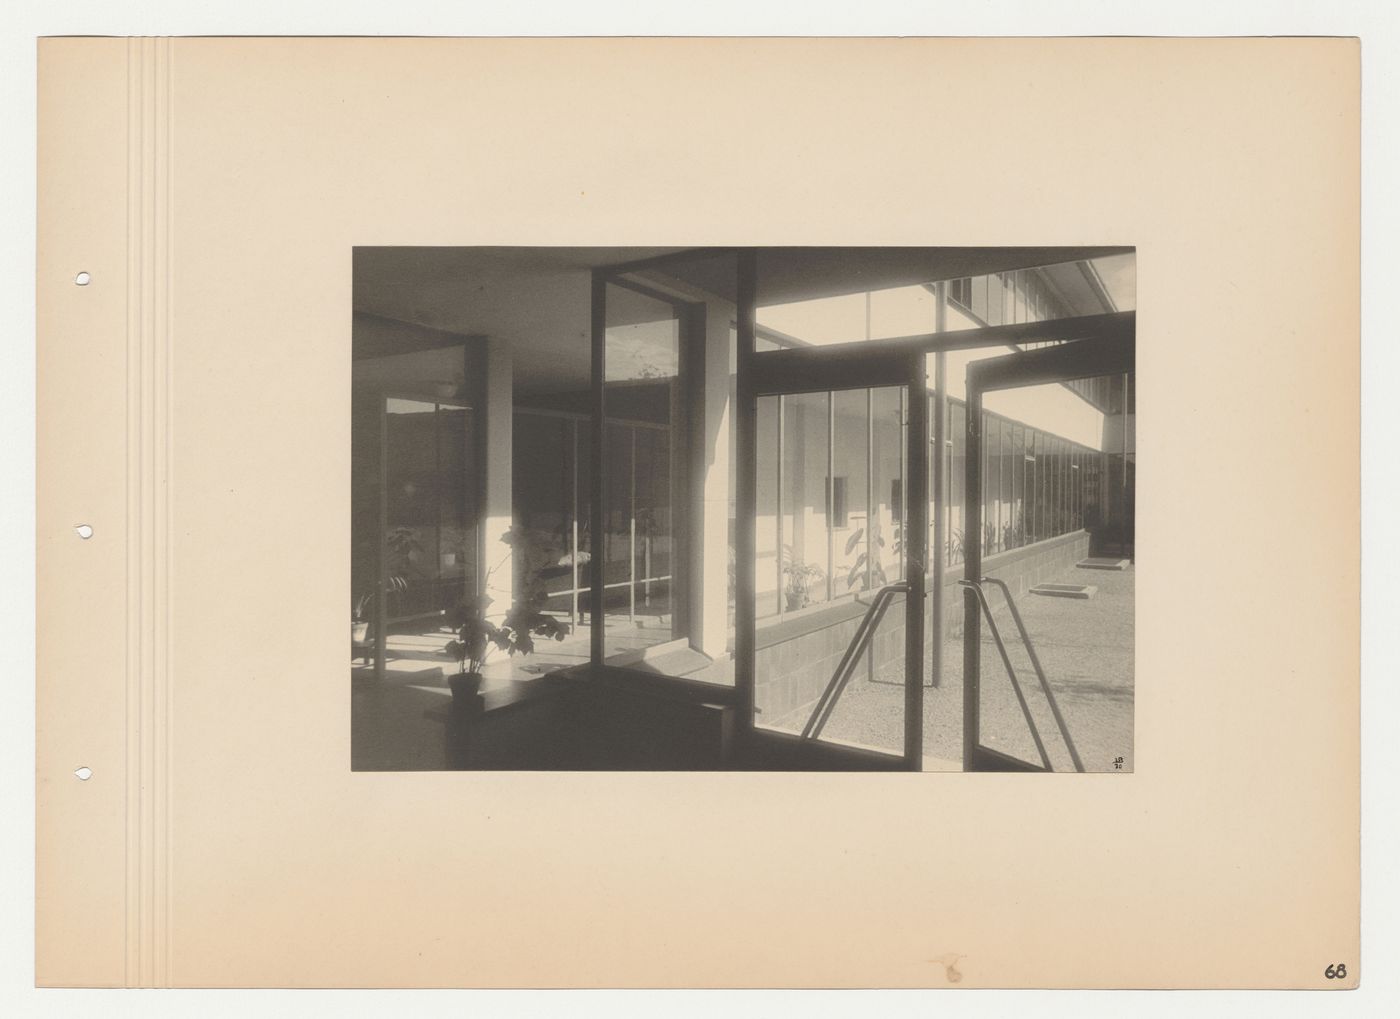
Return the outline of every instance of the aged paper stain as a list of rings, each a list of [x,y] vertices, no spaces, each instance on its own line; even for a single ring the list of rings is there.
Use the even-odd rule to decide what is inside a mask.
[[[944,966],[946,971],[946,977],[949,983],[959,983],[962,979],[962,974],[957,967],[958,961],[966,955],[953,953],[946,953],[942,956],[927,961]]]

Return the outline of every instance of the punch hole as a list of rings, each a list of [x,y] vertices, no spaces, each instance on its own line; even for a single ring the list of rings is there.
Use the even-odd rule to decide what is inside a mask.
[[[81,271],[76,276],[74,280],[75,284],[79,286],[87,286],[91,280],[91,274],[85,271]]]
[[[93,528],[89,525],[85,524],[81,524],[76,526],[75,530],[79,537],[85,540],[90,538],[93,533]]]
[[[74,773],[77,778],[82,781],[87,781],[92,775],[92,770],[85,766],[77,769]]]

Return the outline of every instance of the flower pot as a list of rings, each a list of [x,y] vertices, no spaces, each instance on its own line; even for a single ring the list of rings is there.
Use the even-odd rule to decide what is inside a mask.
[[[367,642],[369,622],[352,621],[352,644],[361,645]]]
[[[802,608],[806,603],[806,597],[805,592],[793,591],[788,591],[786,594],[786,607],[787,611],[795,611]]]
[[[449,685],[455,705],[464,706],[470,703],[478,696],[482,683],[482,677],[480,673],[457,673],[448,677]]]

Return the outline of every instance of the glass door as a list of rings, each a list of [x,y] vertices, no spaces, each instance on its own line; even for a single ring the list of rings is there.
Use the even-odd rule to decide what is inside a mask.
[[[922,690],[924,675],[925,550],[928,514],[927,394],[921,357],[894,356],[868,363],[857,375],[823,365],[820,351],[803,352],[803,371],[781,371],[769,383],[759,371],[752,417],[740,423],[740,446],[752,442],[752,505],[739,518],[752,524],[752,551],[737,564],[744,577],[736,607],[742,628],[751,628],[751,651],[740,645],[739,675],[750,691],[746,733],[761,758],[805,768],[919,769],[922,761]]]
[[[477,467],[480,436],[466,382],[468,354],[460,345],[355,360],[352,392],[351,679],[426,679],[452,663],[443,649],[451,636],[442,629],[453,609],[478,589],[480,472]]]
[[[1086,765],[1074,737],[1077,719],[1056,695],[1046,672],[1067,671],[1106,690],[1131,689],[1131,600],[1127,617],[1128,641],[1108,639],[1106,626],[1116,621],[1102,594],[1093,616],[1048,610],[1020,597],[1006,582],[984,573],[984,559],[996,552],[992,528],[973,525],[991,519],[998,482],[991,475],[995,418],[983,414],[983,394],[1111,376],[1123,380],[1124,406],[1135,363],[1133,344],[1109,337],[1060,344],[975,362],[968,366],[962,518],[971,522],[964,537],[963,626],[964,769],[968,771],[1086,771]],[[1099,476],[1086,469],[1090,458],[1073,452],[1064,440],[1019,426],[1013,432],[1013,462],[1025,468],[1024,497],[1016,500],[1027,521],[1026,543],[1059,538],[1096,520],[1095,512],[1080,513],[1078,507],[1099,498]],[[1035,589],[1066,597],[1090,598],[1087,586],[1046,583]],[[1097,625],[1097,648],[1076,641],[1074,634]],[[1101,722],[1113,709],[1098,706],[1093,716]],[[1123,459],[1130,457],[1128,439],[1120,437]],[[1123,485],[1122,504],[1131,505],[1130,487]],[[1128,683],[1114,682],[1115,671],[1127,673]],[[1118,528],[1131,532],[1130,520]],[[1130,591],[1130,577],[1120,587]]]

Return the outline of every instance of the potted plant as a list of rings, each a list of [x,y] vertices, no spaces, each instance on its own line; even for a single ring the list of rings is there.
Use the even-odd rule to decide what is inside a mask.
[[[790,558],[784,567],[786,607],[788,611],[794,611],[803,607],[810,603],[810,586],[824,578],[824,572],[814,564],[809,564],[799,559]]]
[[[366,592],[356,599],[352,615],[352,645],[362,645],[367,643],[369,626],[368,609],[373,600],[373,592]]]
[[[889,575],[885,569],[884,560],[885,538],[872,527],[872,534],[874,545],[873,556],[861,547],[865,537],[864,527],[855,530],[845,544],[845,555],[850,556],[852,552],[859,551],[847,574],[846,583],[848,590],[858,590],[865,587],[867,564],[869,564],[870,579],[876,590],[890,583]],[[903,544],[902,521],[896,519],[891,524],[892,540],[891,556],[894,564],[899,564],[903,557]]]
[[[543,612],[546,595],[539,590],[516,602],[498,624],[488,619],[484,613],[490,599],[472,599],[459,604],[454,621],[454,638],[444,649],[459,665],[459,672],[448,677],[455,706],[464,707],[478,694],[482,681],[481,670],[495,651],[503,651],[509,656],[529,654],[534,651],[534,637],[548,637],[560,641],[569,633],[569,625]]]
[[[384,549],[384,564],[389,574],[385,579],[386,608],[395,603],[387,599],[388,595],[404,595],[411,587],[410,574],[417,572],[413,557],[423,552],[412,528],[400,526],[391,530],[385,538]],[[376,591],[374,587],[362,592],[355,600],[352,612],[352,645],[364,645],[368,642],[372,608],[376,599]]]
[[[365,645],[368,641],[371,609],[375,600],[375,592],[371,590],[363,593],[356,599],[352,614],[352,645]],[[386,587],[389,592],[402,592],[408,588],[408,578],[401,576],[390,576],[386,582]]]
[[[960,563],[964,560],[964,534],[960,528],[952,528],[946,543],[947,547],[947,561],[948,565]]]

